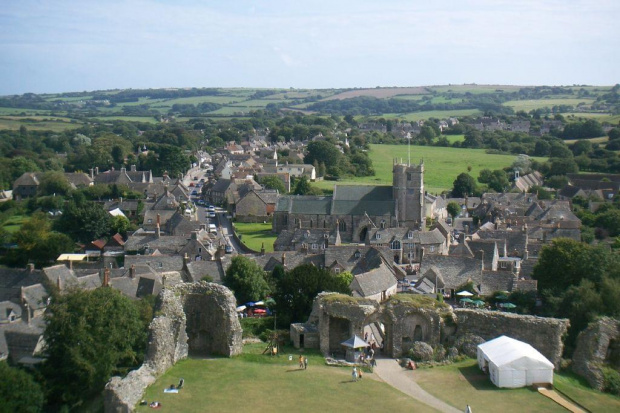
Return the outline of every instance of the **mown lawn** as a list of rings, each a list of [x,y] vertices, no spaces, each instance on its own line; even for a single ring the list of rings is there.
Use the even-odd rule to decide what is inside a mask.
[[[544,108],[552,108],[553,106],[566,105],[570,105],[576,107],[579,103],[583,103],[589,105],[594,102],[594,99],[588,98],[565,98],[561,99],[543,99],[519,100],[507,101],[502,105],[512,107],[516,111],[522,110],[528,112],[532,110]]]
[[[273,243],[278,236],[272,232],[272,227],[271,223],[241,223],[235,222],[234,224],[237,234],[241,236],[241,241],[247,246],[255,251],[261,251],[261,246],[264,242],[265,252],[273,252]]]
[[[566,410],[552,401],[531,388],[509,389],[501,389],[492,384],[488,377],[479,370],[476,360],[469,359],[462,362],[447,366],[420,369],[415,372],[417,383],[428,392],[459,409],[469,404],[473,412],[565,412]],[[596,392],[596,403],[588,400],[594,395],[567,381],[561,386],[575,395],[574,399],[580,404],[590,402],[592,407],[591,411],[609,412],[616,411],[620,408],[617,398]],[[563,377],[555,374],[555,380],[563,383]]]
[[[27,219],[28,218],[22,215],[14,215],[7,219],[2,225],[4,229],[5,230],[9,233],[12,234],[16,232],[20,229],[22,225]]]
[[[308,370],[298,369],[299,350],[285,348],[277,358],[261,354],[266,344],[245,345],[244,354],[230,359],[189,359],[179,362],[147,389],[145,398],[149,403],[157,399],[162,405],[161,411],[174,412],[342,412],[370,410],[390,412],[430,412],[435,410],[410,398],[382,382],[375,380],[372,374],[367,373],[362,381],[352,382],[349,369],[324,366],[323,358],[316,351],[303,353],[309,360]],[[162,391],[171,384],[177,384],[182,376],[185,382],[184,387],[178,394],[166,394]],[[138,406],[137,412],[147,412],[153,410],[146,406]],[[287,359],[290,353],[292,360]]]
[[[452,188],[453,182],[459,173],[466,172],[469,165],[472,169],[470,173],[476,179],[481,169],[487,168],[492,170],[503,168],[512,164],[517,157],[513,155],[501,155],[487,154],[484,149],[448,148],[440,147],[412,146],[410,147],[411,155],[411,162],[417,164],[423,158],[425,167],[425,189],[431,193],[438,193]],[[373,144],[369,154],[376,172],[376,176],[366,177],[356,177],[336,182],[340,184],[355,184],[392,185],[392,167],[394,157],[407,163],[407,145],[383,145]],[[312,184],[323,189],[333,189],[334,181],[322,181]]]

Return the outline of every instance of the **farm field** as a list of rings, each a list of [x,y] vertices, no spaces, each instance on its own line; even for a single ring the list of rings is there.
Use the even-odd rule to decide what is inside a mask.
[[[265,252],[273,252],[273,244],[278,235],[272,232],[272,227],[271,223],[264,224],[260,223],[243,223],[235,222],[234,224],[235,230],[245,245],[255,251],[260,251],[264,242]]]
[[[401,88],[386,88],[364,89],[357,89],[335,94],[327,98],[322,101],[339,99],[340,100],[363,96],[366,96],[380,98],[390,98],[399,95],[429,94],[425,87],[403,87]]]
[[[148,116],[108,116],[104,117],[97,117],[93,119],[97,119],[101,121],[111,121],[118,120],[138,122],[153,123],[159,123],[154,117]]]
[[[582,103],[588,105],[593,103],[595,99],[581,98],[565,98],[563,99],[549,99],[527,100],[515,100],[506,102],[502,105],[512,107],[516,111],[522,110],[528,112],[532,110],[546,108],[552,108],[553,106],[566,105],[576,106]]]
[[[375,379],[373,374],[367,373],[362,381],[352,382],[349,368],[325,367],[323,357],[314,350],[305,350],[304,355],[309,361],[307,370],[299,369],[297,361],[299,350],[288,348],[281,349],[281,356],[274,357],[261,354],[266,344],[247,344],[242,355],[228,359],[187,359],[181,361],[171,368],[146,390],[145,398],[149,403],[157,399],[162,405],[162,410],[173,412],[239,412],[243,411],[262,412],[284,412],[288,411],[305,412],[336,412],[353,410],[353,406],[380,406],[380,411],[393,412],[431,412],[435,410],[407,396],[388,385]],[[184,386],[178,394],[164,394],[163,389],[179,382],[184,377]],[[148,412],[153,410],[147,406],[138,406],[136,412]],[[287,359],[290,353],[293,360]]]
[[[457,110],[451,110],[439,111],[441,110],[409,113],[403,114],[390,113],[379,116],[374,116],[377,118],[382,117],[388,119],[392,118],[392,119],[396,118],[408,121],[414,121],[425,120],[433,117],[442,119],[443,118],[463,116],[471,116],[481,114],[480,110],[474,109],[461,109]]]
[[[196,105],[202,103],[208,102],[209,103],[216,103],[225,105],[240,102],[246,99],[242,97],[226,96],[221,96],[199,96],[183,98],[179,98],[166,100],[160,100],[161,104],[156,106],[162,106],[171,107],[175,104],[192,104]]]
[[[479,369],[476,360],[469,359],[452,365],[418,369],[414,373],[417,383],[428,392],[448,403],[460,409],[464,404],[469,404],[473,412],[565,412],[566,410],[549,399],[530,388],[510,389],[500,389],[494,386],[488,378]],[[600,393],[587,388],[573,380],[567,378],[561,374],[554,374],[554,381],[559,388],[585,407],[591,406],[591,412],[605,412],[618,411],[620,407],[620,398]]]
[[[25,119],[33,119],[31,118],[7,117],[0,117],[0,130],[19,130],[21,126],[25,126],[28,129],[38,131],[49,130],[57,132],[61,132],[70,129],[75,129],[82,126],[81,122],[71,123],[66,121],[40,120],[30,121]]]
[[[425,167],[425,189],[431,193],[440,193],[445,190],[451,189],[453,182],[459,173],[466,172],[469,165],[472,169],[470,173],[476,179],[481,169],[500,169],[511,165],[516,160],[516,155],[503,155],[487,154],[484,149],[448,148],[441,147],[415,146],[410,146],[411,154],[411,162],[417,164],[423,158]],[[392,166],[394,157],[407,162],[407,145],[382,145],[372,144],[369,154],[376,172],[376,176],[366,177],[358,177],[336,182],[341,184],[392,185]],[[312,184],[322,189],[333,189],[334,181],[321,181]],[[534,158],[542,161],[544,158]]]
[[[562,114],[568,119],[576,120],[587,119],[595,119],[600,122],[606,122],[613,125],[620,125],[620,115],[615,115],[603,113],[590,113],[576,112],[574,113],[566,113]]]
[[[605,143],[609,141],[609,137],[607,136],[604,136],[595,138],[584,139],[592,143]],[[563,141],[567,144],[573,144],[579,140],[577,139],[571,139],[569,140],[565,140]]]
[[[440,93],[448,93],[446,92],[461,93],[482,94],[489,93],[501,93],[497,91],[509,92],[513,92],[519,90],[524,86],[502,85],[444,85],[442,86],[428,86],[427,89]]]
[[[39,115],[48,115],[52,112],[48,110],[29,109],[23,108],[0,107],[0,115],[20,115],[25,114],[26,116]]]

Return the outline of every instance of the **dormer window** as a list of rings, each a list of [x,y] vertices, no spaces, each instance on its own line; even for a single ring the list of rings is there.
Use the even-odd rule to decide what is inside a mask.
[[[409,231],[407,235],[408,239],[412,239],[413,237],[413,231]]]
[[[381,234],[379,233],[376,234],[376,239],[381,239]]]
[[[341,270],[340,268],[335,268],[334,270],[335,274],[340,274]]]
[[[360,258],[361,254],[359,251],[356,251],[354,255],[355,258]]]

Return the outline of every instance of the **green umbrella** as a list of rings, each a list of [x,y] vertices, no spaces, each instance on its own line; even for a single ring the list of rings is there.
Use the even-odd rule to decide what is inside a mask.
[[[475,304],[477,306],[481,306],[485,304],[486,303],[482,300],[473,300],[473,304]]]
[[[509,298],[506,295],[502,294],[499,295],[495,297],[497,298],[495,299],[500,300],[505,300]]]
[[[513,309],[517,307],[515,304],[511,303],[507,302],[509,303],[504,303],[500,305],[504,308]]]
[[[462,302],[469,303],[473,303],[474,301],[469,298],[463,298],[459,300]]]

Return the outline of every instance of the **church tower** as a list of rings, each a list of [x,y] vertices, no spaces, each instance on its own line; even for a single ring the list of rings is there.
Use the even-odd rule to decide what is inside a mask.
[[[393,198],[395,202],[395,215],[400,227],[404,227],[423,230],[425,229],[424,192],[424,165],[422,160],[419,165],[404,164],[395,159],[393,163]]]

